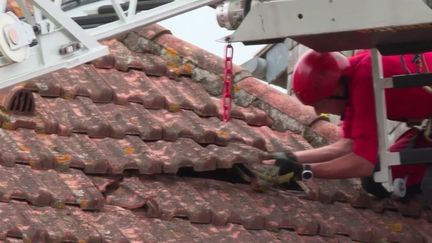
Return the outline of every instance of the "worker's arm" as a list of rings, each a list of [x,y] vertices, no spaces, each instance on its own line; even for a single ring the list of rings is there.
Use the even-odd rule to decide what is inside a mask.
[[[319,148],[301,151],[294,152],[298,162],[301,163],[315,163],[329,161],[343,156],[349,154],[352,150],[352,140],[344,138],[332,144],[325,146]]]
[[[293,178],[301,178],[305,168],[301,163],[310,165],[310,169],[316,178],[337,179],[371,176],[375,166],[367,160],[359,156],[352,152],[352,140],[348,139],[343,139],[333,144],[321,148],[295,152],[295,154],[286,154],[274,153],[274,159],[276,160],[269,161],[265,164],[274,164],[279,168],[278,172],[279,178],[288,178],[289,181]],[[260,177],[265,179],[265,174]]]
[[[365,159],[351,152],[345,155],[329,161],[320,163],[311,164],[311,169],[313,173],[315,178],[337,179],[371,176],[374,169],[374,165]]]

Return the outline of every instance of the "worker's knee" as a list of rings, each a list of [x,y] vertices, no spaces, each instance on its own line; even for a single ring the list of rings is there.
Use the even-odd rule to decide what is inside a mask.
[[[390,193],[383,187],[381,183],[378,183],[373,180],[373,177],[368,176],[370,177],[365,177],[361,178],[361,184],[364,190],[369,193],[373,195],[378,198],[385,198],[390,196]]]

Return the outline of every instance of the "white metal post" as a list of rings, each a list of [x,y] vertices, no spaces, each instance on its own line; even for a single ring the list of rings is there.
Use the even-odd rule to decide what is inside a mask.
[[[393,191],[393,183],[391,171],[391,166],[400,164],[399,153],[389,153],[388,150],[390,143],[388,135],[387,113],[385,99],[385,88],[389,88],[392,87],[392,78],[383,78],[383,73],[381,60],[381,56],[377,49],[373,48],[371,51],[371,59],[373,83],[373,87],[375,102],[375,109],[377,126],[378,146],[378,154],[380,165],[380,170],[374,173],[374,180],[383,184],[384,187],[389,191]]]

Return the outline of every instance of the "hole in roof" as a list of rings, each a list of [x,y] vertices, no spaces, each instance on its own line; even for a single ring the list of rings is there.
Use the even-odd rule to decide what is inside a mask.
[[[199,172],[195,171],[190,167],[181,167],[177,173],[177,176],[182,177],[188,177],[197,178],[210,179],[227,182],[231,183],[246,184],[250,184],[250,182],[243,178],[243,177],[239,172],[239,170],[235,168],[235,164],[233,168],[223,169],[218,169],[211,171]],[[294,182],[284,183],[279,185],[275,187],[275,189],[291,191],[295,191],[304,192],[304,191],[298,183]]]
[[[188,167],[183,167],[178,170],[177,175],[177,176],[182,177],[188,177],[197,178],[210,179],[228,182],[233,183],[248,184],[248,182],[242,178],[239,174],[234,168],[222,169],[218,169],[211,171],[197,172],[192,169],[194,168]]]

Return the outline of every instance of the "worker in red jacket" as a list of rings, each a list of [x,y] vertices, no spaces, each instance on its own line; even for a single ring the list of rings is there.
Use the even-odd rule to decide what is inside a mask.
[[[325,147],[296,152],[276,159],[276,164],[279,168],[279,176],[292,172],[298,177],[304,170],[305,166],[312,171],[314,176],[318,178],[339,179],[345,178],[362,177],[362,185],[369,192],[379,197],[384,197],[390,195],[385,188],[373,181],[372,176],[378,162],[378,146],[371,63],[370,50],[358,51],[353,57],[348,58],[338,52],[324,53],[309,51],[300,58],[294,69],[292,88],[297,97],[305,104],[313,106],[318,113],[340,114],[343,121],[343,137],[338,141]],[[388,119],[407,122],[422,121],[432,116],[432,92],[429,87],[416,87],[399,89],[386,89],[385,94]],[[428,70],[427,64],[432,64],[432,52],[420,55],[382,56],[383,73],[385,77]],[[424,163],[417,165],[401,165],[392,167],[392,178],[407,178],[406,184],[409,190],[419,188],[422,183],[422,178],[430,177],[429,186],[424,182],[421,188],[432,193],[432,166],[429,171]],[[411,128],[401,136],[389,150],[398,151],[405,148],[432,147],[432,138],[421,129]]]

